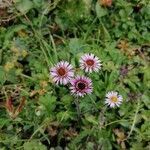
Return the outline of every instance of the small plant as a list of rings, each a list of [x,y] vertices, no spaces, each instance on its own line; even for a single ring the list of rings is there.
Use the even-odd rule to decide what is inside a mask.
[[[79,97],[83,97],[87,94],[91,94],[93,90],[92,80],[90,78],[83,75],[82,76],[76,75],[74,78],[74,71],[72,70],[76,70],[75,68],[73,69],[72,65],[65,61],[62,61],[58,63],[54,67],[50,69],[50,74],[52,77],[54,82],[58,85],[58,84],[62,84],[66,85],[68,83],[70,87],[68,88],[71,90],[71,94],[75,96],[78,99]],[[80,68],[86,72],[84,73],[91,73],[94,71],[98,73],[98,72],[101,68],[102,63],[101,65],[99,58],[93,54],[85,54],[80,58],[79,63],[80,61]],[[119,94],[116,92],[111,91],[106,94],[106,99],[105,103],[109,106],[113,108],[113,107],[118,106],[121,104],[123,99],[121,95],[117,95]],[[76,102],[77,106],[78,101],[78,100]],[[77,107],[79,107],[78,105]]]

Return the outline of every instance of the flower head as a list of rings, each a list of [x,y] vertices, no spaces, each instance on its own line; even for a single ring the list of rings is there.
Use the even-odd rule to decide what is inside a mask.
[[[92,84],[92,82],[90,78],[83,76],[78,76],[76,77],[70,81],[71,84],[70,89],[72,94],[74,95],[83,97],[84,95],[89,94],[91,93],[93,89]]]
[[[71,64],[70,64],[66,61],[61,61],[57,63],[54,67],[50,69],[50,73],[54,82],[57,84],[62,84],[66,85],[70,80],[72,77],[73,79],[74,73],[73,68]]]
[[[81,57],[81,58],[79,62],[80,62],[80,68],[84,70],[86,71],[84,72],[90,72],[91,73],[93,71],[98,72],[99,69],[101,69],[101,63],[99,62],[101,62],[98,57],[93,54],[86,54],[82,56]]]
[[[118,93],[113,91],[110,92],[109,91],[106,95],[106,98],[105,103],[109,106],[113,108],[116,106],[119,107],[120,104],[122,103],[123,99],[121,95],[118,95]]]

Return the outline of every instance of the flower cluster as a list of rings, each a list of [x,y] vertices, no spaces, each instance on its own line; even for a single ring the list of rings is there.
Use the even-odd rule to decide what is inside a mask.
[[[93,90],[92,81],[90,78],[82,75],[83,76],[76,75],[75,77],[75,72],[72,65],[69,62],[65,61],[59,61],[55,66],[50,69],[50,72],[53,82],[57,84],[55,85],[61,84],[59,85],[64,85],[69,84],[70,87],[69,88],[71,92],[71,94],[78,97],[82,97],[86,95],[87,94],[91,94]],[[80,65],[80,69],[85,71],[87,73],[98,72],[101,68],[102,65],[100,59],[96,56],[93,54],[84,54],[80,59],[79,61]],[[119,106],[121,104],[122,100],[122,96],[117,93],[112,91],[113,92],[109,92],[106,94],[106,98],[105,103],[111,107]]]
[[[68,63],[70,62],[64,61],[59,61],[55,66],[50,69],[50,73],[52,77],[53,82],[55,82],[58,86],[58,84],[65,85],[69,83],[70,83],[70,89],[72,94],[76,96],[80,96],[83,97],[84,95],[92,93],[93,88],[92,84],[92,80],[89,78],[85,76],[78,76],[80,75],[74,76],[74,70],[71,64]],[[98,57],[94,56],[94,54],[86,54],[82,56],[81,57],[79,61],[80,63],[80,68],[86,72],[87,73],[98,72],[101,68],[101,62]]]

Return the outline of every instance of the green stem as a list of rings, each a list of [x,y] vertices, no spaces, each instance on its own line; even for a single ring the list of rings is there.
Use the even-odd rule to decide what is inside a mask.
[[[88,95],[95,107],[98,112],[98,109],[96,103],[93,98],[89,95]]]
[[[120,122],[126,121],[128,120],[121,119],[120,120],[116,120],[109,123],[104,126],[106,127],[112,124]]]
[[[55,54],[56,62],[58,60],[57,53],[56,46],[54,42],[54,40],[51,34],[50,33],[50,37],[52,44],[52,46]]]
[[[132,125],[129,133],[126,139],[127,140],[131,135],[134,129],[136,123],[137,117],[139,111],[140,105],[140,101],[139,99],[136,111],[134,116]]]
[[[77,111],[78,117],[79,119],[81,116],[81,111],[79,106],[79,102],[78,98],[75,98],[75,102]]]
[[[40,39],[39,35],[34,28],[32,24],[32,23],[28,17],[24,14],[24,15],[26,19],[29,23],[35,35],[35,36],[40,44],[40,47],[44,55],[48,66],[49,66],[49,60],[46,53],[44,48],[41,46],[43,45],[41,41],[41,37]]]
[[[2,62],[3,50],[4,49],[0,49],[0,65]]]
[[[37,81],[35,79],[31,77],[21,73],[22,74],[18,74],[21,76],[30,80],[35,81]]]

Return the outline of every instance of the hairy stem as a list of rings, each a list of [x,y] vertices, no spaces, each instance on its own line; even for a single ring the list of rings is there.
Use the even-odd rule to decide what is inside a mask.
[[[78,117],[79,119],[81,116],[81,111],[79,105],[79,101],[77,97],[75,100],[75,102],[77,111]]]
[[[134,116],[132,125],[129,133],[126,139],[127,140],[131,135],[134,129],[136,123],[137,117],[139,111],[140,105],[140,99],[138,102],[136,111]]]

